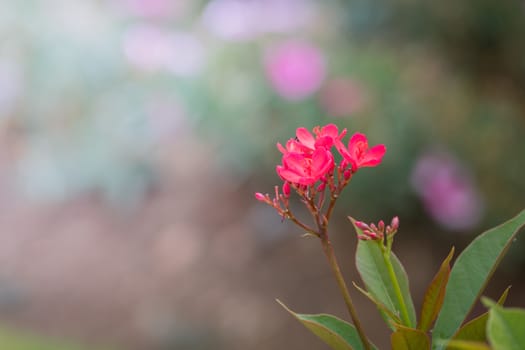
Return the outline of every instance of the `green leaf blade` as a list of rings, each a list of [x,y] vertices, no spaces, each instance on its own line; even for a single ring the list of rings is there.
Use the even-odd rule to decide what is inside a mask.
[[[452,248],[450,252],[441,265],[440,268],[432,280],[427,289],[424,296],[421,312],[417,328],[425,332],[429,330],[437,317],[441,308],[445,294],[445,290],[451,270],[450,263],[454,253],[454,248]]]
[[[490,308],[487,326],[487,336],[494,350],[519,350],[523,349],[525,342],[525,310],[516,308],[504,308],[495,304]]]
[[[397,330],[391,335],[391,342],[392,350],[425,350],[430,349],[430,341],[426,333],[420,330],[411,328],[405,327],[396,326]]]
[[[452,341],[477,342],[484,343],[488,342],[486,331],[489,313],[488,311],[471,320],[463,325],[456,333],[452,338]],[[508,287],[502,294],[498,301],[498,305],[503,305],[507,297],[510,287]],[[447,350],[454,350],[457,346],[455,347],[449,343],[447,346]]]
[[[491,350],[491,348],[485,343],[473,341],[457,340],[453,340],[453,341],[448,342],[447,349],[454,350]]]
[[[437,350],[443,349],[447,340],[451,338],[463,322],[481,293],[518,232],[525,224],[525,210],[501,225],[487,231],[476,238],[460,255],[453,266],[446,289],[444,300],[433,331],[433,348]]]
[[[356,253],[356,266],[368,291],[373,297],[384,305],[393,313],[399,316],[400,314],[401,306],[396,294],[395,290],[390,280],[388,271],[385,265],[381,249],[380,242],[359,240]],[[390,258],[394,271],[400,287],[402,296],[410,318],[410,322],[407,326],[415,326],[416,322],[415,310],[409,288],[408,277],[399,259],[391,252]]]
[[[326,314],[299,314],[292,311],[281,302],[277,300],[280,305],[300,322],[308,329],[334,350],[364,350],[364,347],[359,336],[357,331],[354,326],[349,323],[334,316]],[[372,345],[373,350],[377,348]]]
[[[368,292],[360,287],[355,283],[353,283],[354,287],[373,303],[386,318],[387,316],[386,320],[388,323],[388,318],[396,324],[402,324],[402,320],[400,319],[398,315],[395,314],[383,304]],[[391,328],[394,329],[394,328],[391,324]]]

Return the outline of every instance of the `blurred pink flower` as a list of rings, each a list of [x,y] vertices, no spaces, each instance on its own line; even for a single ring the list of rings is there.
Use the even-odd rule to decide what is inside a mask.
[[[367,138],[364,134],[356,133],[350,138],[347,149],[339,138],[335,140],[335,146],[346,162],[351,165],[352,172],[356,172],[360,167],[373,167],[380,164],[384,155],[386,152],[386,148],[384,144],[380,144],[369,148]]]
[[[274,47],[267,52],[265,59],[265,68],[267,76],[270,82],[279,95],[288,100],[300,100],[306,98],[317,90],[320,86],[325,76],[325,62],[322,54],[316,47],[304,42],[286,42],[276,47]]]
[[[363,87],[356,81],[345,78],[337,78],[329,81],[322,87],[320,95],[320,104],[330,116],[341,117],[350,115],[361,110],[365,107],[367,101],[367,97]]]
[[[437,223],[450,230],[466,230],[474,228],[481,219],[483,208],[482,200],[471,178],[463,166],[449,154],[433,152],[424,155],[419,159],[412,173],[411,183],[416,192],[422,200],[426,210]]]

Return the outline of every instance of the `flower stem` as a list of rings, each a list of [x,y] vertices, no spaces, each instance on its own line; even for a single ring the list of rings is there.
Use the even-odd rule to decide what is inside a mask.
[[[401,315],[403,321],[407,327],[413,327],[412,323],[410,319],[404,298],[396,275],[390,258],[390,251],[388,250],[381,244],[383,258],[388,271],[389,277],[391,281],[394,288],[395,293],[399,303]]]
[[[347,286],[338,264],[333,247],[325,230],[323,235],[321,235],[321,239],[324,253],[333,272],[343,298],[354,325],[357,331],[362,343],[365,350],[371,350],[372,348],[367,337],[366,336],[363,329],[354,306]]]

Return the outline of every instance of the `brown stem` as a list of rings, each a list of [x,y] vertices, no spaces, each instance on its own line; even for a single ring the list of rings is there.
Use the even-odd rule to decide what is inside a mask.
[[[325,225],[327,224],[330,219],[332,212],[335,206],[335,204],[337,200],[337,194],[332,194],[331,197],[328,209],[327,210],[325,217],[326,219]]]
[[[298,220],[294,215],[289,208],[286,208],[286,210],[284,213],[288,219],[295,223],[297,225],[305,230],[309,233],[314,234],[319,237],[320,237],[319,233],[315,230],[307,225]]]
[[[321,235],[321,239],[324,253],[333,272],[341,293],[354,325],[356,329],[364,347],[367,350],[371,350],[372,348],[361,324],[354,306],[347,286],[338,264],[332,245],[329,239],[325,228]]]

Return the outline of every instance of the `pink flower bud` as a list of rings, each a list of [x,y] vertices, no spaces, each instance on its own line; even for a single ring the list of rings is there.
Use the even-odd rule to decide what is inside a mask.
[[[361,221],[355,221],[355,226],[362,230],[369,230],[370,228],[367,224]]]
[[[397,230],[399,227],[399,219],[396,215],[392,220],[390,225],[393,231]]]
[[[379,231],[383,232],[385,228],[385,225],[383,220],[380,220],[378,223],[378,227]]]
[[[326,183],[322,183],[317,187],[317,191],[320,192],[324,191],[326,186]]]
[[[260,201],[265,202],[266,202],[266,196],[259,192],[255,193],[255,198]]]
[[[290,194],[291,191],[289,182],[284,182],[283,187],[282,185],[282,190],[285,197],[287,198],[291,195]]]
[[[351,177],[352,173],[351,169],[347,169],[346,171],[345,169],[344,176],[345,180],[347,180]]]
[[[375,232],[368,230],[364,230],[363,232],[368,238],[372,240],[376,240],[381,238],[382,237]]]

